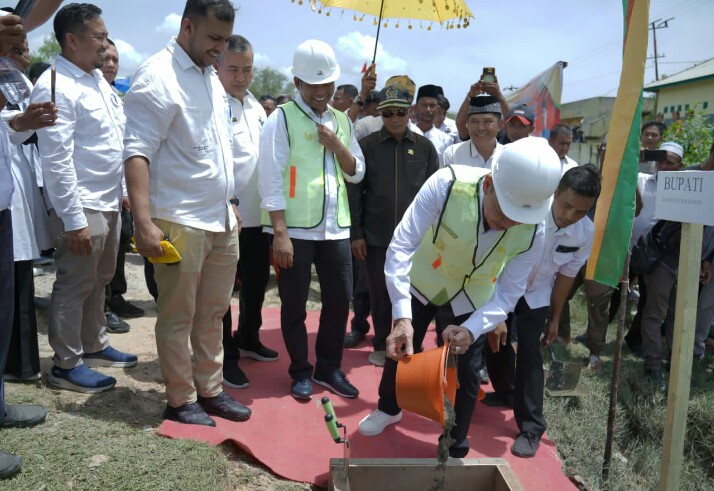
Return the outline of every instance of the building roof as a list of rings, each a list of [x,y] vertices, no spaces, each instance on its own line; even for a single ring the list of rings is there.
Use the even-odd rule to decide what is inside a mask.
[[[688,68],[680,72],[644,86],[644,90],[655,92],[665,87],[698,81],[707,79],[714,78],[714,57],[703,62]]]

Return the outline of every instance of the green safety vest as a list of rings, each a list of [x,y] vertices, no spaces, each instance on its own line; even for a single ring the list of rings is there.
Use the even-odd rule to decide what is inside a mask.
[[[530,249],[535,236],[536,226],[523,224],[512,227],[502,232],[491,248],[482,258],[480,263],[476,263],[481,207],[479,192],[483,178],[490,170],[457,165],[449,166],[453,176],[441,216],[434,229],[433,224],[423,238],[414,256],[410,277],[411,285],[433,305],[440,306],[447,304],[463,291],[475,311],[492,297],[497,279],[509,261],[517,255]]]
[[[286,205],[285,218],[287,227],[308,229],[316,227],[323,221],[326,211],[326,196],[327,192],[325,184],[326,164],[326,148],[319,143],[315,123],[296,102],[290,101],[278,107],[284,114],[290,150],[288,160],[283,176],[283,188]],[[342,171],[335,155],[333,159],[338,188],[337,215],[337,223],[340,228],[349,228],[351,224],[347,193]],[[348,149],[351,141],[351,127],[348,117],[343,113],[328,107],[336,123],[336,135]],[[267,210],[262,210],[261,221],[263,225],[272,226]]]

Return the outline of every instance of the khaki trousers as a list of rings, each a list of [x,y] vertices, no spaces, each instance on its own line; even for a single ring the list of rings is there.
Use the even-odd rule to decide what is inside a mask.
[[[238,234],[235,228],[229,232],[210,232],[155,218],[155,223],[182,256],[182,262],[172,265],[154,264],[154,274],[158,289],[158,314],[155,330],[159,362],[166,388],[167,401],[170,407],[178,407],[197,400],[197,395],[204,397],[213,397],[221,393],[223,359],[222,338],[222,319],[230,304],[238,257]],[[196,364],[192,365],[189,340]]]
[[[109,344],[106,328],[106,319],[104,314],[105,288],[112,278],[115,270],[120,227],[119,212],[103,212],[84,208],[84,213],[87,219],[93,249],[89,256],[79,256],[69,251],[62,221],[52,209],[49,219],[49,228],[56,248],[54,261],[57,268],[56,279],[53,285],[49,314],[49,342],[55,353],[53,360],[56,367],[70,369],[82,364],[82,354],[87,353],[94,353],[105,349]]]

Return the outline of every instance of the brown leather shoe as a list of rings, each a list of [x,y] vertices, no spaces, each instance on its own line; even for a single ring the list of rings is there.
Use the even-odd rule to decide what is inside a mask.
[[[240,403],[234,400],[231,396],[224,392],[218,395],[210,398],[198,397],[198,402],[205,411],[209,414],[214,415],[233,421],[240,422],[248,420],[251,415],[251,410]]]

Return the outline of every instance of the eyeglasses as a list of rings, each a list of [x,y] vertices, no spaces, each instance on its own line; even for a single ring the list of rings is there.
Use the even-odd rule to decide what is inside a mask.
[[[386,118],[390,118],[394,116],[401,117],[407,116],[406,115],[408,111],[407,109],[399,109],[397,110],[383,110],[381,113],[382,117]]]

